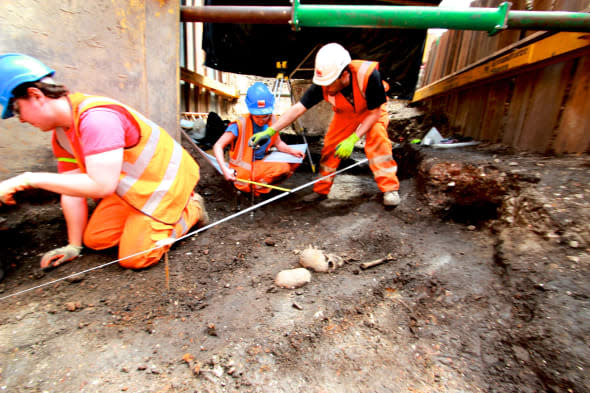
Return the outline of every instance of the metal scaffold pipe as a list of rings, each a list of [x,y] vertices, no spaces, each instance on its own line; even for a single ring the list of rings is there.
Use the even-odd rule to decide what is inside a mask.
[[[557,11],[553,12],[531,11],[509,11],[508,22],[510,28],[517,29],[522,29],[533,30],[542,25],[542,30],[570,31],[575,32],[586,32],[590,31],[590,13],[563,12]]]
[[[414,29],[443,28],[459,30],[477,30],[486,31],[492,34],[504,29],[519,29],[553,31],[590,32],[590,13],[553,11],[509,11],[510,3],[504,2],[497,8],[482,8],[448,9],[436,7],[406,6],[323,5],[301,5],[298,0],[293,0],[293,7],[255,6],[221,6],[181,7],[181,21],[186,22],[269,24],[291,24],[296,31],[303,27],[341,27]]]
[[[291,21],[292,7],[268,6],[198,6],[194,7],[186,6],[181,6],[181,22],[188,22],[230,23],[267,24],[287,24]]]

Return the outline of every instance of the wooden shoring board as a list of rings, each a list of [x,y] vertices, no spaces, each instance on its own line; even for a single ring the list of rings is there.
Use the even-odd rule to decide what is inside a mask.
[[[484,57],[482,54],[483,50],[482,49],[482,43],[487,39],[488,35],[487,33],[480,31],[474,31],[474,35],[469,52],[468,59],[468,63],[471,64]]]
[[[576,71],[572,79],[571,90],[567,99],[560,121],[552,148],[557,154],[566,153],[583,153],[590,149],[590,121],[588,120],[590,112],[590,54],[579,59]]]
[[[187,69],[183,67],[180,67],[180,79],[186,82],[199,86],[211,91],[220,96],[230,99],[239,99],[239,94],[236,88],[224,84],[215,80],[199,74],[193,71]]]
[[[554,9],[560,11],[581,12],[588,11],[588,8],[590,8],[590,5],[587,0],[556,0]]]
[[[427,84],[430,84],[432,80],[436,80],[435,73],[436,64],[438,60],[438,56],[440,44],[440,38],[433,43],[433,50],[429,55],[430,59],[431,57],[432,62],[430,66],[430,70],[428,70],[428,80]]]
[[[434,70],[433,77],[436,79],[444,77],[443,69],[444,65],[444,61],[447,55],[448,32],[446,32],[440,37],[439,44],[437,52],[437,57]]]
[[[428,61],[425,66],[424,72],[424,76],[422,84],[422,86],[426,85],[430,83],[432,72],[433,67],[434,69],[434,62],[436,58],[436,53],[438,46],[438,42],[433,40],[428,53]]]
[[[430,55],[429,56],[430,66],[429,64],[430,69],[426,70],[428,74],[428,78],[426,82],[426,85],[430,84],[432,80],[436,80],[435,75],[434,77],[435,72],[435,68],[438,57],[438,51],[440,44],[440,38],[432,43]]]
[[[456,31],[456,33],[453,40],[455,45],[455,48],[453,52],[453,55],[450,62],[447,74],[449,74],[453,73],[458,69],[458,65],[459,55],[461,51],[461,43],[464,32],[465,31],[459,30],[461,31]]]
[[[455,30],[449,30],[448,34],[449,36],[448,40],[449,44],[449,48],[447,52],[447,57],[445,61],[444,68],[444,75],[450,75],[453,71],[453,65],[455,61],[458,49],[458,43],[459,31]]]
[[[504,132],[505,122],[505,104],[510,101],[511,85],[510,81],[503,80],[490,84],[489,94],[487,100],[486,110],[483,116],[481,133],[479,137],[480,140],[489,141],[495,143],[501,141]]]
[[[584,33],[572,33],[566,32],[552,35],[544,39],[535,42],[468,70],[448,77],[416,90],[412,101],[417,102],[434,95],[471,84],[482,82],[489,79],[496,79],[514,74],[535,65],[543,65],[548,61],[557,61],[564,60],[571,56],[580,56],[590,52],[590,34]]]
[[[455,71],[459,70],[465,67],[467,64],[468,51],[470,47],[472,36],[473,38],[473,31],[464,31],[461,38],[461,42],[459,54],[458,53],[457,67]]]
[[[487,104],[487,100],[489,93],[489,84],[475,88],[469,98],[468,107],[468,111],[465,124],[464,134],[477,140],[481,139],[480,135],[481,135],[482,122]]]
[[[506,47],[518,41],[519,40],[521,31],[512,29],[513,30],[506,30],[498,34],[497,46],[494,52]]]
[[[436,112],[440,111],[440,102],[443,96],[445,95],[442,95],[432,100],[430,108],[431,111],[436,113]]]
[[[552,10],[552,6],[553,0],[533,0],[533,7],[532,7],[534,11],[550,11]]]
[[[451,94],[448,94],[448,102],[446,110],[447,117],[449,120],[449,124],[453,127],[451,120],[456,118],[460,100],[461,94],[460,92],[451,92]]]
[[[456,109],[455,114],[450,120],[453,128],[463,131],[466,136],[470,136],[465,132],[465,128],[468,121],[468,117],[470,116],[471,101],[473,100],[477,93],[475,90],[471,89],[469,90],[462,91],[458,101]]]
[[[447,105],[448,100],[448,96],[446,95],[441,95],[434,100],[433,104],[433,108],[435,112],[440,113],[444,113],[444,111]]]
[[[574,60],[555,64],[544,68],[537,73],[537,77],[534,82],[531,97],[528,103],[527,115],[518,144],[520,148],[537,152],[546,153],[552,142],[553,131],[557,125],[558,116],[560,111],[566,89],[571,76],[571,72]]]
[[[502,140],[503,144],[511,146],[517,146],[526,117],[527,104],[530,98],[533,88],[533,84],[536,77],[535,73],[527,73],[519,75],[515,78],[514,91],[510,103],[507,116],[506,127]]]

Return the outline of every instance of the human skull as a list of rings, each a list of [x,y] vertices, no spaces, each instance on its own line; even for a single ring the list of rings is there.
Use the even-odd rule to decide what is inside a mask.
[[[284,270],[278,273],[275,279],[275,284],[280,287],[287,288],[291,289],[300,287],[310,282],[311,280],[311,273],[307,269],[303,268],[296,268],[294,269]]]
[[[309,247],[302,252],[300,256],[300,263],[303,267],[308,268],[316,272],[330,272],[343,265],[343,261],[341,257],[333,254],[324,254],[321,250],[311,247]]]

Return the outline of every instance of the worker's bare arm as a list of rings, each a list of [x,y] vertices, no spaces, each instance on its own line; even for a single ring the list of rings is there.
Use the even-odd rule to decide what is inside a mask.
[[[233,172],[227,165],[224,158],[224,149],[236,138],[232,132],[224,132],[222,136],[216,142],[213,147],[214,154],[217,161],[219,165],[222,170],[224,178],[229,181],[235,181],[236,178]]]
[[[279,138],[279,139],[275,145],[278,151],[285,153],[290,154],[299,158],[303,158],[305,154],[302,151],[298,150],[292,148]]]
[[[368,132],[378,120],[380,115],[380,108],[372,109],[358,127],[355,132],[359,138],[360,138]]]
[[[123,148],[113,150],[89,156],[85,159],[87,173],[66,173],[60,174],[39,172],[29,173],[29,181],[32,186],[45,189],[57,193],[77,197],[103,198],[113,193],[118,185],[123,159]]]
[[[87,202],[85,197],[75,197],[67,195],[61,195],[61,205],[67,227],[68,239],[68,244],[78,246],[82,246],[83,234],[87,224],[88,218],[88,211]]]

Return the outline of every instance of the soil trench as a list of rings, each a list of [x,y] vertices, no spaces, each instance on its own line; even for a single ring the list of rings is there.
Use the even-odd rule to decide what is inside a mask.
[[[312,189],[302,190],[176,243],[169,253],[170,287],[167,291],[164,262],[143,271],[124,270],[115,264],[2,300],[0,319],[0,391],[13,392],[565,392],[590,392],[589,307],[589,161],[586,156],[552,158],[507,152],[493,145],[482,145],[449,152],[403,144],[393,150],[399,167],[401,206],[386,210],[367,165],[337,176],[330,198],[318,204],[303,204],[302,197]],[[0,286],[2,297],[117,259],[116,249],[99,252],[85,249],[81,258],[45,274],[38,269],[39,256],[66,241],[65,227],[57,199],[46,194],[42,203],[28,195],[17,208],[2,207],[2,260],[5,276]],[[185,146],[201,164],[201,180],[196,190],[204,196],[212,223],[251,205],[249,195],[239,195],[189,146]],[[280,270],[298,267],[300,251],[311,246],[344,258],[344,265],[329,273],[312,272],[311,282],[298,289],[282,289],[273,284]],[[291,188],[314,179],[308,163],[280,186]],[[363,271],[359,265],[391,254],[395,259]],[[352,159],[365,157],[358,149]]]

